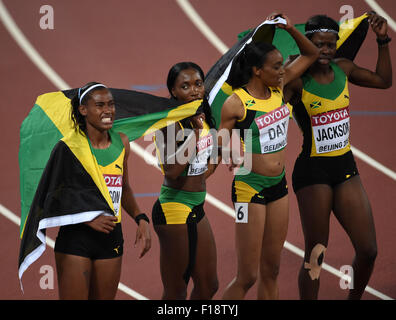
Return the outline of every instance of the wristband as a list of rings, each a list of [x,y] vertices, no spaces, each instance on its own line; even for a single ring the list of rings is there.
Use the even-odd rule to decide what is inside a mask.
[[[379,46],[382,46],[388,44],[392,39],[388,36],[384,39],[377,38],[376,40]]]
[[[147,221],[148,224],[150,222],[149,219],[145,213],[140,213],[142,214],[139,214],[134,218],[136,223],[137,223],[138,226],[140,221],[140,220],[144,220]]]

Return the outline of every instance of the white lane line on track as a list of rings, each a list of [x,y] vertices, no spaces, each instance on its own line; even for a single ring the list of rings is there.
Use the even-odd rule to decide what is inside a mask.
[[[35,49],[26,38],[13,19],[4,5],[2,1],[0,1],[0,18],[8,31],[19,45],[25,53],[27,53],[29,57],[35,65],[39,68],[41,72],[45,74],[48,78],[55,86],[61,90],[65,90],[69,87],[64,81],[48,64]]]
[[[213,43],[213,39],[218,38],[216,34],[209,28],[205,22],[202,28],[200,24],[203,20],[190,3],[189,0],[176,0],[180,7],[191,20],[201,33],[208,39],[210,43]],[[381,164],[361,151],[354,147],[352,147],[353,151],[356,156],[392,179],[396,181],[396,173]],[[222,202],[221,205],[216,202],[216,204],[212,203],[212,196],[205,198],[218,208],[232,217],[234,217],[234,210]],[[288,242],[285,241],[284,247],[290,251],[301,257],[304,257],[304,251]],[[394,300],[392,298],[368,286],[367,286],[365,290],[370,293],[384,300]],[[344,279],[345,275],[335,268],[323,262],[322,268],[339,277]],[[222,55],[229,49],[221,41],[222,46],[214,45]]]
[[[178,4],[193,23],[203,34],[216,49],[223,54],[228,51],[228,47],[222,41],[211,29],[200,16],[195,10],[189,2],[190,1],[176,0]]]
[[[382,7],[374,0],[364,0],[375,12],[381,16],[382,16],[387,20],[388,24],[393,30],[395,33],[396,31],[396,22],[392,19],[390,15],[389,16]]]
[[[65,90],[71,87],[48,65],[48,64],[34,48],[16,24],[1,0],[0,1],[0,18],[6,28],[11,35],[24,52],[39,69],[49,80],[52,84],[60,90]],[[136,299],[141,300],[149,300],[147,298],[120,282],[118,286],[119,290]],[[20,224],[20,218],[15,214],[0,204],[0,213],[19,226]],[[49,247],[54,248],[55,241],[46,236],[46,241]]]
[[[229,48],[220,41],[220,44],[214,43],[215,39],[219,39],[217,35],[213,32],[203,20],[190,3],[189,0],[176,0],[180,7],[191,20],[200,32],[207,38],[209,42],[213,44],[218,51],[222,54],[228,51]],[[390,169],[386,167],[363,152],[355,147],[351,146],[355,156],[358,158],[384,174],[396,182],[396,173]],[[388,23],[393,29],[396,25],[390,16],[386,14],[386,12],[373,0],[364,0],[369,4],[380,14],[388,19]]]
[[[354,155],[358,158],[362,160],[376,169],[392,179],[396,181],[396,172],[393,171],[380,163],[371,157],[361,151],[355,147],[351,146],[351,149]]]

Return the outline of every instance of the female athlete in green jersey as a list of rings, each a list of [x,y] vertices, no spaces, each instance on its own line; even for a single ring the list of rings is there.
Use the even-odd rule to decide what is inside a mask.
[[[320,49],[320,56],[302,77],[285,86],[285,99],[293,104],[294,115],[304,135],[303,150],[296,161],[293,173],[293,187],[297,197],[305,242],[305,258],[299,274],[299,290],[301,299],[317,299],[319,288],[319,274],[328,242],[330,214],[332,210],[337,219],[350,237],[356,253],[352,266],[354,275],[354,286],[349,292],[349,299],[360,299],[371,275],[377,253],[376,236],[370,204],[361,182],[349,143],[349,101],[348,82],[359,86],[386,89],[392,85],[392,70],[388,44],[390,39],[387,35],[387,23],[385,19],[375,14],[370,14],[369,19],[370,24],[377,37],[378,47],[377,69],[373,72],[355,65],[352,61],[342,58],[335,59],[339,27],[333,19],[323,15],[314,16],[308,20],[305,27],[306,35]]]

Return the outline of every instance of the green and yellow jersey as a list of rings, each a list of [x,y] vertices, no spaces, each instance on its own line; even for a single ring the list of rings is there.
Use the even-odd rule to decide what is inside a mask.
[[[102,173],[114,207],[115,216],[118,218],[117,223],[121,222],[121,203],[123,179],[123,167],[125,152],[125,148],[119,133],[109,130],[109,134],[111,139],[111,143],[109,147],[105,149],[96,149],[91,146],[91,149],[96,159]]]
[[[319,84],[311,75],[306,74],[302,77],[303,85],[302,95],[300,103],[294,107],[294,116],[304,136],[301,156],[312,157],[322,156],[329,157],[342,155],[350,150],[350,144],[349,140],[350,126],[349,100],[348,81],[347,77],[341,68],[332,61],[330,65],[334,73],[334,80],[328,84]]]
[[[272,153],[280,151],[286,147],[287,143],[287,136],[289,119],[291,112],[291,106],[283,101],[283,94],[281,88],[270,87],[271,95],[269,99],[258,99],[253,97],[243,88],[236,89],[234,92],[241,100],[245,109],[245,113],[243,118],[237,121],[236,128],[240,130],[241,139],[244,146],[244,150],[250,152],[260,154]],[[246,129],[250,129],[251,139],[247,139],[245,132]]]

